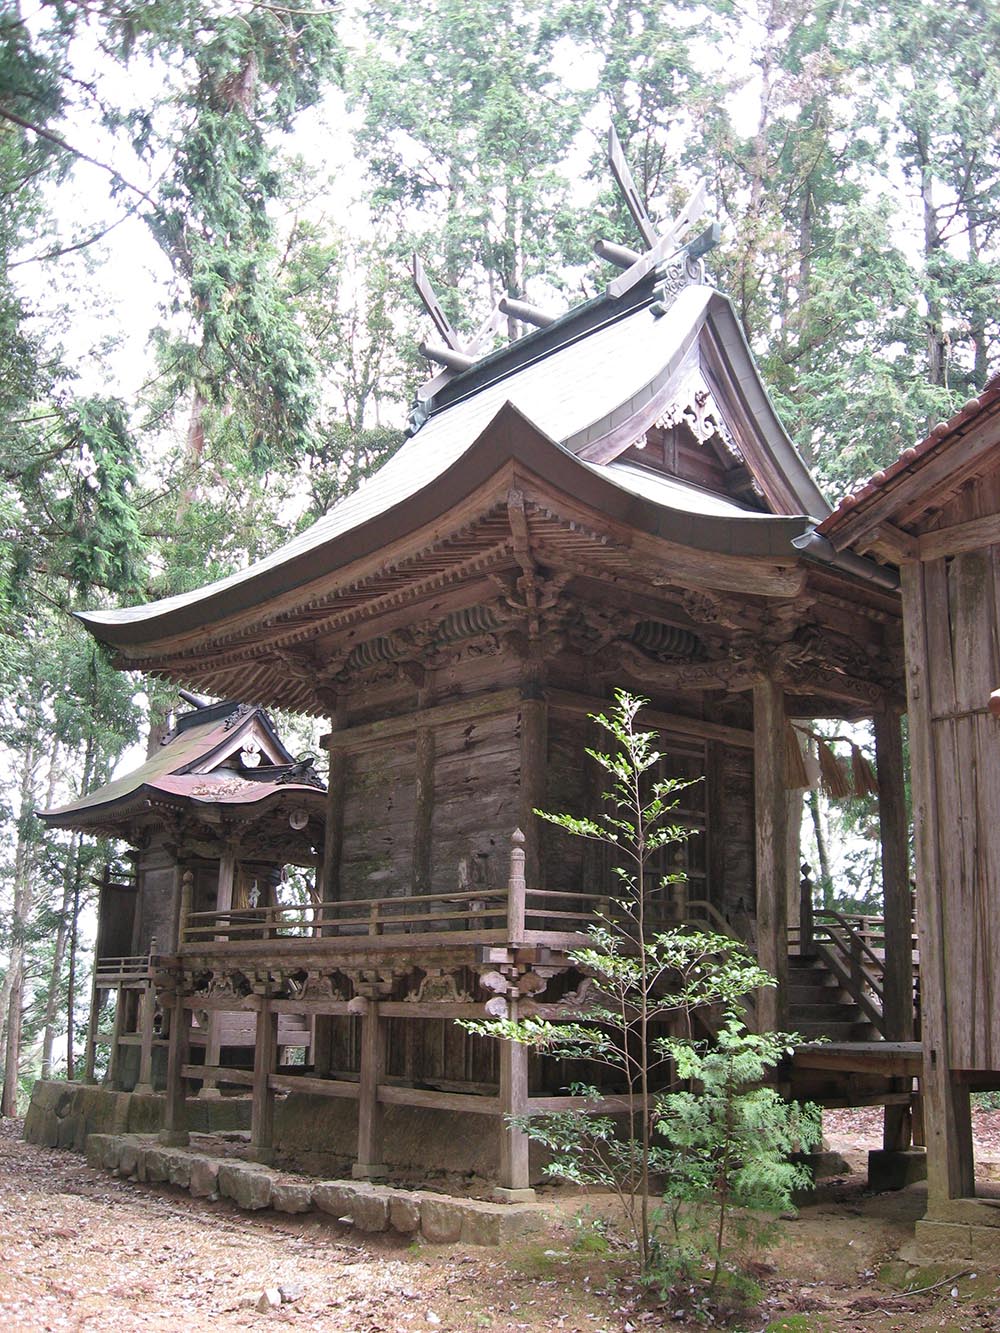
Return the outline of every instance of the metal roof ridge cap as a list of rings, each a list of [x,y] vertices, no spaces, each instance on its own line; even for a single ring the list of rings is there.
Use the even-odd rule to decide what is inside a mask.
[[[651,293],[647,299],[611,311],[608,318],[583,329],[565,340],[551,347],[540,349],[537,355],[526,358],[511,368],[468,388],[467,392],[459,394],[439,407],[433,406],[434,400],[428,400],[429,407],[426,422],[442,415],[450,409],[463,403],[519,372],[526,370],[630,317],[649,309],[654,299]],[[678,295],[678,302],[688,291],[705,292],[702,312],[707,308],[716,289],[708,284],[691,284]],[[663,318],[669,318],[669,310]],[[549,333],[548,329],[537,332]]]

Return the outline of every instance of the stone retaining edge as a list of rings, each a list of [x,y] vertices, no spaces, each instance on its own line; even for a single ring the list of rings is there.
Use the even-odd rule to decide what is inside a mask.
[[[343,1180],[319,1181],[291,1175],[257,1163],[227,1158],[216,1158],[196,1150],[162,1146],[154,1136],[93,1133],[86,1137],[85,1152],[88,1165],[115,1172],[123,1178],[155,1183],[168,1183],[188,1190],[193,1197],[230,1199],[237,1207],[248,1210],[266,1208],[291,1214],[317,1210],[349,1223],[362,1232],[394,1231],[401,1234],[417,1235],[431,1243],[459,1243],[496,1247],[543,1230],[549,1218],[540,1205],[517,1205],[456,1198],[427,1191],[404,1189]]]

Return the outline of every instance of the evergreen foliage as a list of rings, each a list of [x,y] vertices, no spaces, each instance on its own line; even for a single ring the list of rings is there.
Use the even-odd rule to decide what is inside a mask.
[[[535,811],[565,832],[607,845],[616,856],[617,892],[609,912],[588,929],[589,944],[569,954],[577,968],[596,982],[596,996],[575,1020],[559,1023],[532,1017],[463,1023],[468,1030],[525,1045],[559,1058],[587,1061],[610,1070],[628,1105],[625,1131],[600,1107],[605,1099],[596,1086],[577,1085],[571,1090],[594,1108],[519,1118],[515,1124],[552,1153],[546,1171],[559,1178],[612,1191],[619,1200],[634,1241],[643,1279],[664,1290],[705,1280],[710,1299],[744,1299],[750,1290],[743,1268],[748,1249],[765,1239],[766,1219],[791,1207],[794,1190],[808,1182],[807,1172],[789,1160],[792,1152],[812,1146],[819,1136],[818,1110],[785,1103],[773,1088],[761,1086],[795,1039],[788,1033],[751,1033],[744,1008],[752,992],[776,984],[738,940],[685,928],[658,932],[652,925],[657,895],[679,876],[654,876],[650,865],[657,852],[686,838],[687,830],[673,817],[684,782],[653,776],[661,758],[655,734],[636,730],[636,717],[646,701],[619,691],[611,713],[592,716],[616,744],[613,751],[586,750],[610,778],[603,811],[594,819]]]

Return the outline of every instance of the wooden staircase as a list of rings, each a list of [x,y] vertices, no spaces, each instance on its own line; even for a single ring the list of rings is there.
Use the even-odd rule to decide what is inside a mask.
[[[871,1019],[820,955],[791,955],[789,959],[789,1029],[808,1041],[823,1039],[839,1042],[880,1040],[880,1035]]]
[[[829,1106],[910,1105],[920,1067],[920,1043],[887,1040],[884,1013],[884,929],[881,920],[826,911],[808,921],[808,929],[791,931],[788,982],[788,1028],[800,1037],[787,1069],[787,1095]]]

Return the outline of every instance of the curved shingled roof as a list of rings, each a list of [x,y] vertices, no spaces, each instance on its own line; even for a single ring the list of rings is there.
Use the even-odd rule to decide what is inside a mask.
[[[98,637],[128,655],[142,656],[142,649],[177,633],[195,633],[260,606],[375,551],[443,511],[440,504],[481,484],[484,456],[471,466],[478,447],[481,455],[506,407],[511,407],[567,462],[571,457],[584,490],[587,472],[599,476],[612,508],[621,509],[612,493],[626,491],[661,510],[655,527],[661,534],[697,547],[738,554],[747,538],[746,553],[795,556],[788,542],[811,519],[824,518],[829,509],[773,411],[729,301],[707,285],[693,285],[681,291],[665,314],[657,314],[650,282],[630,306],[601,297],[456,376],[429,406],[430,418],[375,475],[321,519],[261,561],[203,588],[143,606],[81,613],[82,622]],[[640,479],[642,469],[582,461],[604,440],[624,432],[634,440],[655,421],[696,343],[707,337],[723,373],[731,403],[718,402],[754,425],[748,468],[763,479],[773,513],[745,510],[678,482]],[[762,527],[773,527],[765,540]]]

